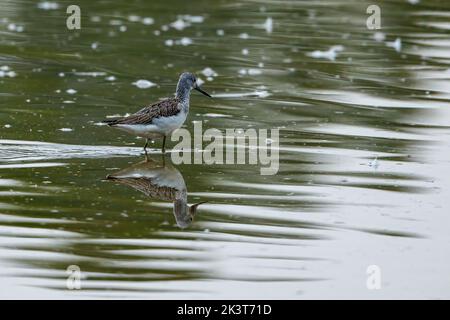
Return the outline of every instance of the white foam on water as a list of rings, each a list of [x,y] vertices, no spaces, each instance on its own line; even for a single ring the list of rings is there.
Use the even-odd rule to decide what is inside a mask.
[[[182,44],[180,45],[186,46],[191,45],[193,42],[193,40],[187,37],[184,37],[179,40],[175,42],[178,44]]]
[[[141,17],[137,15],[129,15],[128,18],[129,21],[132,22],[137,22],[141,21]]]
[[[158,85],[150,81],[141,79],[137,81],[132,83],[132,84],[141,89],[145,89],[153,87]]]
[[[257,28],[261,28],[265,30],[268,33],[272,33],[273,29],[273,19],[270,17],[268,17],[263,24],[257,25]]]
[[[373,35],[374,40],[379,42],[384,41],[386,36],[385,35],[383,32],[375,32]]]
[[[181,18],[191,23],[203,23],[205,18],[202,16],[184,15],[182,15]]]
[[[217,72],[215,72],[212,68],[208,67],[204,68],[201,72],[205,77],[216,77],[218,76]]]
[[[239,38],[244,39],[249,39],[249,35],[246,33],[241,33],[239,36]]]
[[[12,31],[19,32],[19,33],[24,31],[24,27],[22,25],[18,25],[14,23],[11,23],[7,25],[7,27],[8,31]]]
[[[316,50],[312,52],[307,53],[306,55],[311,57],[313,58],[322,59],[320,58],[327,59],[333,61],[335,60],[339,52],[343,51],[344,49],[345,48],[341,45],[337,45],[332,47],[327,51],[324,51]]]
[[[197,78],[197,84],[198,86],[202,86],[205,82],[204,80],[198,77]]]
[[[154,19],[150,17],[145,17],[142,19],[142,23],[145,25],[150,25],[154,24]]]
[[[59,8],[59,4],[55,2],[47,1],[42,1],[44,2],[39,2],[37,5],[38,8],[44,10],[57,10]]]
[[[180,31],[183,30],[191,25],[191,24],[181,19],[177,19],[177,20],[171,23],[170,24],[171,27],[175,29]]]
[[[17,73],[11,70],[12,71],[6,71],[0,70],[0,78],[7,77],[8,77],[12,78],[17,76]]]
[[[401,38],[396,38],[396,40],[392,42],[386,42],[386,46],[389,47],[394,48],[396,52],[400,52],[402,47],[402,45]]]

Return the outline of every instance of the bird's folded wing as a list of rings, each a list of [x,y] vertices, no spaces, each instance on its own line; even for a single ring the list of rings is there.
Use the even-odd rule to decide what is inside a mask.
[[[161,117],[168,117],[176,115],[180,112],[179,104],[180,102],[177,98],[172,98],[161,101],[153,105],[146,107],[131,115],[127,117],[105,121],[108,125],[129,124],[140,125],[151,124],[154,119]]]

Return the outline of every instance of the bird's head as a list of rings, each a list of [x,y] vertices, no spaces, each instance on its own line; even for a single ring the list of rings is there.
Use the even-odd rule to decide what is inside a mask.
[[[179,199],[174,202],[174,213],[176,220],[178,226],[183,229],[189,226],[193,221],[197,211],[198,206],[202,204],[206,203],[206,201],[197,203],[190,206],[184,201],[186,200]]]
[[[187,89],[190,91],[193,89],[198,91],[207,96],[211,98],[211,96],[206,92],[201,89],[197,82],[197,78],[191,73],[187,72],[183,72],[180,76],[178,84],[178,88],[177,91],[180,89]]]

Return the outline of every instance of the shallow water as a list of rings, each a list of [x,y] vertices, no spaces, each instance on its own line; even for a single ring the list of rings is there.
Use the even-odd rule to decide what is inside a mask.
[[[77,1],[82,10],[82,29],[76,32],[65,29],[66,6],[73,3],[60,1],[55,5],[0,0],[0,135],[0,298],[289,298],[450,298],[449,202],[450,172],[450,52],[449,29],[450,3],[442,1],[392,1],[382,4],[382,29],[377,32],[365,28],[367,1],[197,1],[197,7],[186,1]],[[142,140],[97,124],[106,117],[130,113],[159,98],[172,95],[180,71],[195,71],[213,100],[193,92],[186,128],[192,130],[194,121],[203,121],[203,128],[279,128],[280,171],[274,176],[260,176],[260,165],[175,165],[165,156],[173,174],[186,185],[188,204],[204,201],[188,228],[178,228],[171,201],[150,197],[138,188],[105,178],[144,161]],[[67,269],[71,264],[81,267],[81,290],[66,289]],[[367,289],[367,267],[376,264],[381,270],[381,290]],[[151,148],[149,162],[161,168],[158,140]],[[146,80],[157,85],[142,89],[136,86],[137,80]],[[143,165],[147,173],[154,174],[155,167]]]

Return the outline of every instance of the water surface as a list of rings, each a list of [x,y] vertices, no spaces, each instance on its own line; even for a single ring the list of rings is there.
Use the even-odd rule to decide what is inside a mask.
[[[449,249],[450,126],[450,4],[444,1],[390,1],[382,4],[382,30],[366,29],[367,1],[197,1],[195,6],[186,1],[77,1],[82,10],[82,29],[70,32],[65,26],[67,1],[47,3],[2,0],[0,19],[0,277],[2,298],[269,298],[301,299],[318,298],[450,298]],[[97,124],[106,117],[137,111],[141,106],[173,94],[178,76],[183,71],[195,72],[215,99],[193,93],[186,129],[192,130],[194,121],[203,121],[203,128],[232,128],[279,129],[280,169],[275,176],[262,176],[258,165],[174,165],[166,155],[170,172],[185,183],[188,204],[204,201],[188,228],[180,228],[174,215],[172,201],[151,197],[139,188],[105,180],[107,176],[143,163],[142,140]],[[71,265],[81,267],[82,290],[66,289],[66,268]],[[366,269],[373,264],[381,269],[382,289],[368,290]],[[157,140],[148,154],[152,162],[161,163]],[[148,80],[157,85],[141,90],[134,83],[139,80]]]

